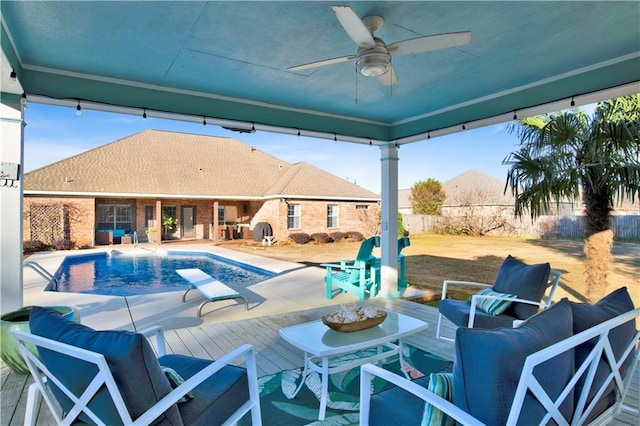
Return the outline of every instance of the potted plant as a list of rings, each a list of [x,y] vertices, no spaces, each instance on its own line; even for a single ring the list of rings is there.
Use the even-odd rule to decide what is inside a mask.
[[[11,332],[13,330],[30,332],[29,321],[32,306],[28,306],[15,311],[5,314],[0,317],[0,358],[15,372],[19,374],[28,374],[29,372]],[[72,306],[47,306],[56,311],[66,318],[80,323],[80,315],[77,309]],[[29,350],[35,351],[35,347]]]
[[[157,229],[154,227],[153,227],[145,230],[148,240],[148,242],[156,242],[156,237]]]
[[[167,215],[162,217],[162,224],[164,229],[164,233],[165,237],[168,237],[169,232],[174,229],[178,222],[177,218],[170,216]]]

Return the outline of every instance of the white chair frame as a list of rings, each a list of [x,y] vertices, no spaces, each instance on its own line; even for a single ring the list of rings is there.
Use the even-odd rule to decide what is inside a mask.
[[[479,299],[504,300],[538,306],[543,310],[551,306],[556,289],[559,283],[563,271],[552,269],[550,271],[547,287],[549,289],[548,293],[544,296],[540,302],[517,298],[512,298],[484,295],[473,295],[471,299],[468,323],[466,327],[473,328],[475,320],[477,305]],[[489,284],[465,281],[445,280],[443,284],[441,300],[446,299],[447,292],[449,285],[458,285],[471,286],[483,288],[491,288],[494,284]],[[436,331],[436,338],[441,340],[454,341],[454,338],[443,336],[442,333],[443,314],[439,312],[438,323]]]
[[[249,400],[232,415],[224,424],[229,426],[236,423],[250,410],[253,425],[261,425],[261,416],[255,355],[252,345],[246,344],[235,349],[201,370],[169,393],[136,419],[132,419],[129,413],[104,356],[104,355],[53,340],[20,331],[12,331],[21,352],[34,379],[34,383],[29,386],[24,425],[35,425],[37,411],[42,399],[44,399],[58,425],[70,425],[83,412],[98,425],[106,425],[105,421],[100,418],[86,405],[104,384],[108,390],[122,422],[127,425],[148,425],[194,388],[237,358],[244,357],[249,382]],[[65,387],[28,348],[26,344],[34,345],[77,358],[96,365],[98,372],[79,398]],[[139,332],[149,339],[155,335],[157,357],[166,355],[163,331],[161,327],[156,326]],[[61,389],[75,404],[67,414],[63,413],[48,384],[49,380]]]
[[[518,423],[525,397],[528,393],[533,395],[548,412],[541,423],[548,424],[551,419],[560,425],[582,426],[592,412],[596,403],[612,381],[617,392],[615,403],[592,421],[590,425],[603,425],[608,423],[623,411],[627,412],[640,418],[640,383],[636,391],[639,399],[637,407],[633,407],[624,403],[631,387],[633,375],[640,372],[640,332],[637,332],[619,360],[615,359],[608,333],[614,328],[629,321],[635,321],[640,315],[640,308],[630,311],[531,354],[526,358],[506,424],[514,426]],[[431,392],[425,388],[398,375],[371,364],[361,366],[360,399],[360,425],[368,425],[371,393],[371,381],[375,375],[398,386],[439,409],[463,425],[482,425],[480,421],[450,402]],[[593,338],[598,340],[582,365],[576,365],[576,373],[555,401],[547,394],[533,374],[535,367]],[[584,386],[574,410],[570,424],[561,414],[558,408],[569,395],[581,377],[585,378]],[[601,357],[605,360],[612,370],[596,393],[591,403],[587,406],[586,402]],[[632,355],[632,362],[624,377],[619,373],[622,362],[628,355]]]

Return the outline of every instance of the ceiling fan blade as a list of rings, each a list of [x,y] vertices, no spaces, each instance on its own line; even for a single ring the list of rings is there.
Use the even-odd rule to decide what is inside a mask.
[[[331,6],[337,18],[349,36],[358,46],[370,48],[375,46],[375,41],[372,35],[362,21],[353,10],[350,6]]]
[[[468,44],[471,42],[471,31],[460,32],[441,34],[416,38],[398,42],[387,46],[388,52],[392,55],[401,55],[419,53],[431,51]]]
[[[377,76],[377,77],[381,84],[385,86],[390,86],[397,83],[397,76],[392,66],[389,71],[388,71],[384,74]]]
[[[344,62],[355,59],[357,57],[354,55],[349,55],[351,56],[346,56],[329,59],[314,62],[287,68],[288,71],[294,71],[292,72],[308,69],[339,63]]]

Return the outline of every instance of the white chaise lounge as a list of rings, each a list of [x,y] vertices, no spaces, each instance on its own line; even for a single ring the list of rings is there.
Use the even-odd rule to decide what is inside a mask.
[[[196,289],[208,299],[199,306],[197,313],[198,317],[202,317],[202,307],[208,303],[220,300],[237,299],[244,299],[245,310],[248,310],[248,300],[236,291],[197,268],[179,269],[175,271],[190,283],[190,287],[185,292],[182,297],[182,302],[185,303],[187,294],[191,289]]]

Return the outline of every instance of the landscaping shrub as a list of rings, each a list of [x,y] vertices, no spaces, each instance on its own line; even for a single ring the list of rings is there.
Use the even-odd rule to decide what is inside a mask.
[[[317,243],[321,244],[325,243],[329,243],[334,241],[332,237],[331,237],[326,233],[314,233],[310,235],[310,239]]]
[[[48,246],[41,241],[37,240],[30,240],[28,241],[24,241],[23,244],[23,252],[26,253],[31,253],[40,251],[44,251],[48,250]]]
[[[75,246],[75,242],[67,239],[60,239],[62,240],[58,240],[53,243],[53,249],[58,250],[70,250],[74,248]]]
[[[289,239],[294,242],[298,244],[305,244],[310,241],[310,236],[306,233],[293,233],[288,236]]]
[[[344,232],[339,231],[335,231],[335,232],[330,233],[330,237],[332,238],[334,242],[338,242],[342,240],[347,238],[347,234]]]
[[[351,231],[346,233],[348,239],[355,241],[363,241],[364,239],[363,235],[359,232],[355,231]]]

